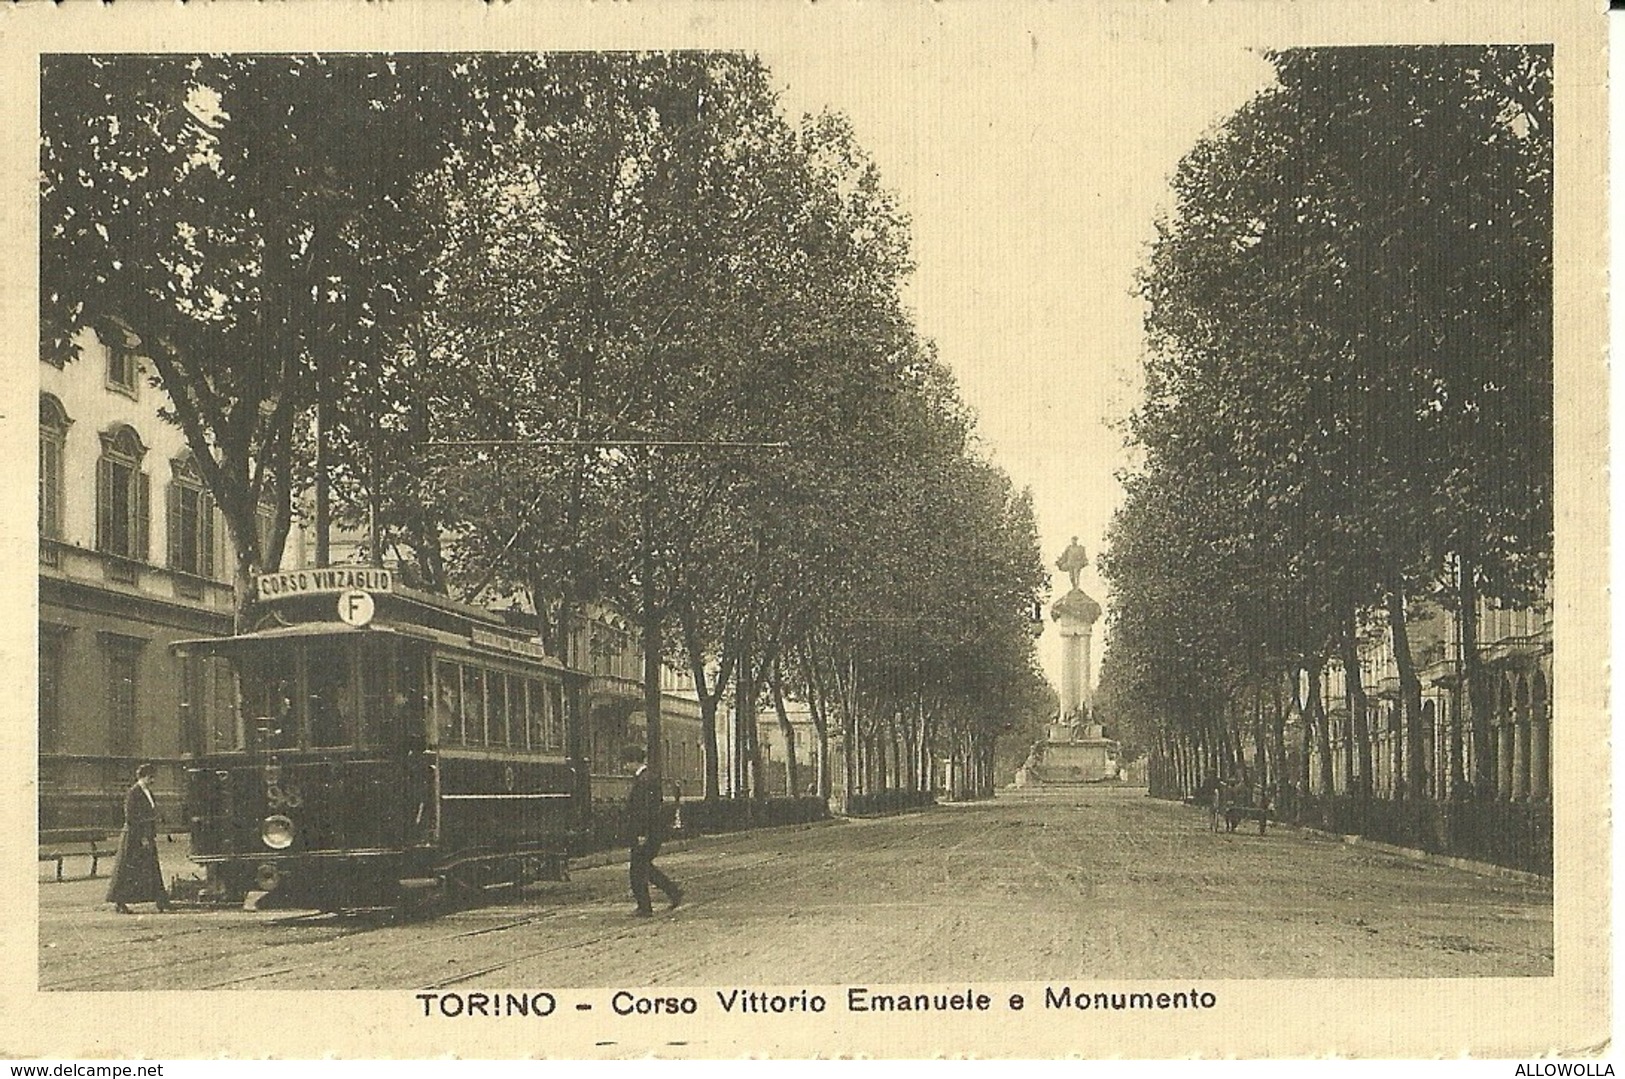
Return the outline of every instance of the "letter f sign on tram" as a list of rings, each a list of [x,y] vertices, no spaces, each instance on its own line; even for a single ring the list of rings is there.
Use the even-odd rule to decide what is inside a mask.
[[[337,611],[339,619],[350,626],[361,627],[369,624],[375,614],[375,606],[373,598],[368,592],[357,589],[349,589],[340,593],[337,602]]]

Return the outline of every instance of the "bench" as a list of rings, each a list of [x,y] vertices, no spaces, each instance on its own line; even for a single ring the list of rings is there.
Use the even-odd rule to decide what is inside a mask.
[[[59,829],[42,831],[39,836],[39,863],[53,862],[55,867],[55,882],[64,882],[64,864],[66,857],[87,856],[90,860],[90,878],[97,878],[100,861],[117,853],[117,836],[110,837],[106,830],[94,829]]]

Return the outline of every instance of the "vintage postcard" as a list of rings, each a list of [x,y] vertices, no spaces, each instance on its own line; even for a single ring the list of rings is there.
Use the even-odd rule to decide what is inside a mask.
[[[7,507],[4,942],[0,1056],[39,1060],[681,1058],[1600,1058],[1611,1038],[1605,15],[1598,3],[439,3],[391,4],[23,5],[4,11],[3,215]]]

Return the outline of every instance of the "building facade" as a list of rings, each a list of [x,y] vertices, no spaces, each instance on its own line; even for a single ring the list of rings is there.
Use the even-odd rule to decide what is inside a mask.
[[[179,767],[184,756],[206,748],[219,717],[231,714],[233,685],[212,661],[178,659],[168,646],[178,639],[231,632],[234,604],[230,578],[235,555],[179,429],[159,415],[167,400],[155,384],[146,360],[87,331],[80,336],[81,357],[62,366],[40,364],[38,674],[39,823],[41,828],[116,827],[122,818],[122,797],[140,760],[158,764],[157,795],[168,826],[178,828]]]
[[[1543,601],[1530,607],[1503,608],[1481,599],[1478,606],[1478,653],[1492,690],[1488,774],[1494,777],[1498,799],[1515,801],[1551,799],[1552,699],[1552,597],[1549,589]],[[1475,751],[1463,672],[1460,618],[1455,613],[1432,604],[1415,611],[1407,629],[1422,688],[1422,796],[1444,801],[1457,796],[1457,783],[1470,783],[1475,767]],[[1387,626],[1361,647],[1361,678],[1368,697],[1368,724],[1372,749],[1372,791],[1376,797],[1393,798],[1409,770],[1410,745],[1403,724],[1399,674]],[[1330,720],[1333,794],[1352,790],[1358,768],[1344,672],[1335,664],[1328,668],[1323,684],[1323,704]],[[1319,749],[1311,748],[1309,775],[1316,794],[1320,785]]]

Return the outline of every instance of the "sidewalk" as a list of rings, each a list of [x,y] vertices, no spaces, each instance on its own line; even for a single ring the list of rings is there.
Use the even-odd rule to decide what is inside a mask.
[[[1457,856],[1436,853],[1368,839],[1360,835],[1330,832],[1309,826],[1281,822],[1277,827],[1290,827],[1305,833],[1418,861],[1448,866],[1479,874],[1533,884],[1553,885],[1553,878],[1539,874]]]
[[[41,907],[88,907],[103,903],[117,859],[111,854],[105,854],[100,858],[96,877],[89,876],[90,857],[76,848],[67,852],[64,862],[64,876],[61,882],[56,881],[54,863],[39,862],[39,898]],[[166,887],[176,878],[202,877],[203,869],[189,860],[189,836],[176,832],[171,838],[160,832],[158,839],[160,868]],[[116,849],[116,840],[109,840],[109,850]]]
[[[1451,867],[1486,876],[1551,887],[1554,879],[1543,875],[1467,858],[1431,852],[1370,839],[1361,835],[1339,833],[1308,825],[1272,818],[1271,827],[1277,829],[1290,829],[1300,833],[1417,861]],[[1184,802],[1179,804],[1191,806],[1206,814],[1206,807],[1196,803]]]

